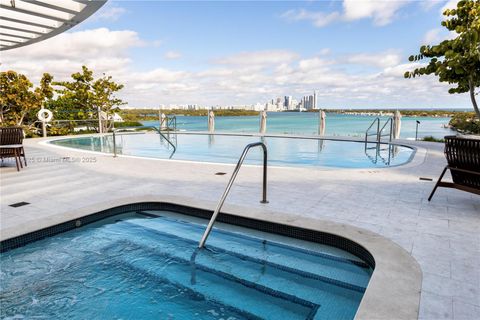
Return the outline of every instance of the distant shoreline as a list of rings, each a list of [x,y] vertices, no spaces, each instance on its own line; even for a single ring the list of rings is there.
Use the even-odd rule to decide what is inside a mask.
[[[409,109],[405,109],[403,110],[398,110],[402,116],[407,117],[426,117],[451,118],[457,115],[462,114],[468,115],[474,113],[461,110],[456,111],[450,110],[431,110]],[[393,116],[396,109],[364,109],[352,110],[324,109],[325,113],[342,114],[348,115],[367,116]],[[306,112],[318,112],[318,110],[310,110]]]
[[[160,111],[166,115],[189,116],[207,116],[209,111],[206,109],[195,110],[173,109],[169,110],[147,109],[121,109],[119,112],[124,119],[130,121],[139,121],[158,120]],[[457,110],[425,109],[398,109],[403,117],[440,117],[451,118],[460,115],[470,116],[473,112],[466,111],[461,109]],[[396,109],[320,109],[327,113],[334,114],[340,114],[362,116],[393,116]],[[254,116],[259,115],[260,111],[237,109],[219,109],[217,110],[213,110],[215,115],[220,117],[225,116]],[[295,110],[290,111],[281,111],[277,113],[298,113],[301,111]],[[303,112],[313,113],[319,111],[319,109],[312,110],[302,111]]]

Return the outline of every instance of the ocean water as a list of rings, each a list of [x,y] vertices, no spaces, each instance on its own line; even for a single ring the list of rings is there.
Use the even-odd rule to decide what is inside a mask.
[[[267,118],[267,133],[278,134],[301,134],[309,135],[318,133],[318,113],[297,112],[293,113],[284,113],[269,112]],[[364,137],[365,132],[375,118],[374,116],[360,116],[354,115],[332,114],[328,113],[326,116],[326,135],[331,136],[339,136]],[[450,118],[420,117],[403,117],[401,125],[401,138],[407,139],[411,139],[415,138],[416,119],[421,122],[418,129],[418,137],[432,136],[437,138],[441,138],[450,134],[455,134],[455,131],[442,127],[449,122]],[[235,116],[231,117],[215,117],[215,131],[220,132],[258,132],[259,128],[259,116]],[[177,127],[179,130],[192,131],[207,131],[207,116],[177,116]],[[153,125],[158,126],[158,121],[144,121],[144,125]],[[382,117],[382,125],[389,117]]]

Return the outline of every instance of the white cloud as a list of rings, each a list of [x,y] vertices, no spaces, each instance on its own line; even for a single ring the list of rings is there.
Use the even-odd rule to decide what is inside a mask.
[[[290,22],[299,21],[309,21],[316,27],[323,27],[337,21],[352,21],[362,19],[373,19],[374,24],[378,26],[383,26],[392,22],[395,18],[399,9],[409,3],[409,1],[403,0],[343,0],[343,11],[342,13],[335,11],[328,13],[321,11],[310,11],[305,9],[289,10],[280,15],[280,17]]]
[[[146,44],[138,36],[136,32],[127,30],[121,31],[112,31],[106,28],[94,29],[69,33],[64,33],[42,42],[10,51],[6,51],[2,56],[2,59],[7,61],[12,60],[18,60],[18,57],[25,55],[28,57],[33,58],[64,59],[80,60],[84,57],[104,56],[113,55],[124,55],[126,49],[135,46],[141,46]],[[16,54],[9,54],[14,52]]]
[[[65,33],[51,39],[23,48],[2,52],[2,70],[11,69],[25,74],[37,83],[43,72],[49,72],[58,80],[64,80],[85,65],[94,70],[97,77],[104,73],[113,76],[114,80],[125,85],[119,96],[134,107],[152,107],[161,104],[199,104],[203,105],[228,104],[247,104],[266,101],[270,99],[289,94],[298,98],[314,89],[318,90],[320,104],[329,107],[362,106],[377,107],[396,106],[415,107],[469,106],[462,97],[449,95],[446,89],[448,85],[439,83],[435,76],[403,80],[403,73],[418,65],[405,63],[406,58],[391,49],[377,54],[365,53],[339,55],[326,49],[313,56],[302,56],[291,50],[271,50],[244,52],[218,58],[202,69],[175,69],[162,65],[152,65],[150,70],[142,71],[137,69],[130,55],[130,48],[147,45],[134,31],[114,31],[102,28],[91,30]]]
[[[301,70],[308,70],[320,68],[325,67],[331,64],[332,63],[328,61],[318,57],[314,57],[314,58],[305,59],[298,61],[298,65]]]
[[[392,67],[401,63],[401,56],[398,54],[385,52],[383,53],[379,53],[375,54],[369,53],[356,54],[350,55],[346,57],[345,62],[353,64],[372,66],[382,68]]]
[[[460,1],[458,0],[448,0],[440,10],[440,14],[443,15],[443,12],[448,9],[456,9],[457,7],[457,3]]]
[[[423,39],[423,43],[429,45],[433,45],[438,43],[444,40],[452,39],[456,37],[457,36],[456,32],[451,32],[447,30],[444,28],[435,28],[430,30],[428,30]]]
[[[107,5],[103,7],[94,15],[92,17],[93,20],[101,20],[114,21],[118,20],[121,16],[125,14],[127,11],[124,7],[119,7],[114,4],[107,3]]]
[[[156,83],[168,83],[177,82],[186,79],[189,75],[189,73],[184,71],[174,71],[162,68],[157,68],[147,72],[136,72],[131,75],[132,79],[136,79],[136,80],[141,82]]]
[[[304,9],[297,10],[289,10],[280,16],[288,21],[311,21],[314,26],[318,27],[322,27],[327,25],[335,21],[340,19],[341,17],[340,13],[336,12],[328,13],[320,12],[308,11]]]
[[[426,44],[433,44],[439,41],[441,37],[440,36],[443,30],[440,28],[436,28],[428,31],[427,32],[424,37],[423,42]]]
[[[219,64],[228,65],[251,65],[256,66],[277,64],[281,63],[290,62],[299,56],[295,53],[290,51],[284,50],[267,50],[265,51],[243,52],[226,57],[218,59],[215,62]]]
[[[421,3],[419,3],[422,9],[426,11],[428,11],[435,7],[441,3],[441,1],[437,0],[425,0],[423,1],[418,1]]]
[[[167,51],[165,54],[165,58],[169,60],[179,59],[181,56],[182,55],[178,52],[174,51]]]
[[[94,68],[96,72],[101,73],[105,72],[110,73],[126,68],[131,63],[127,49],[138,46],[144,46],[145,42],[141,40],[136,32],[127,30],[119,31],[114,31],[104,28],[95,29],[68,33],[64,33],[39,43],[3,52],[1,56],[2,69],[12,69],[29,75],[33,81],[37,81],[43,72],[50,72],[60,79],[65,79],[72,73],[77,71],[84,65]]]
[[[385,0],[381,1],[375,0],[344,0],[343,4],[344,12],[344,16],[346,20],[355,20],[367,18],[372,18],[375,25],[382,26],[390,23],[394,19],[396,14],[399,9],[409,3],[408,1],[390,0]]]

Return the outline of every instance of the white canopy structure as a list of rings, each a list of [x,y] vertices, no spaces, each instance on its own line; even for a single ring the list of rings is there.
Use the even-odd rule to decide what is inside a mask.
[[[107,0],[0,0],[0,51],[12,49],[32,44],[49,38],[59,34],[75,26],[90,16],[106,3]]]

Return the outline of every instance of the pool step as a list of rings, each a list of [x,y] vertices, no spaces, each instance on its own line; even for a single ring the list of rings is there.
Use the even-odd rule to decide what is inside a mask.
[[[367,265],[363,263],[308,250],[291,248],[279,243],[268,241],[223,230],[213,229],[207,247],[211,250],[228,254],[244,260],[248,260],[257,264],[265,264],[275,268],[301,275],[307,278],[322,281],[360,292],[364,292],[369,280],[371,272]],[[126,223],[138,226],[155,234],[151,236],[173,237],[178,241],[186,242],[196,247],[204,229],[201,225],[183,223],[175,220],[162,220],[165,218],[156,218],[154,219],[145,219],[131,220]]]
[[[187,259],[176,256],[127,240],[120,240],[106,247],[102,251],[112,257],[112,261],[130,270],[134,273],[141,273],[159,281],[166,281],[182,288],[194,291],[197,296],[231,307],[242,314],[252,315],[245,318],[252,319],[312,319],[318,309],[318,305],[291,295],[275,291],[269,288],[199,264],[193,264]]]
[[[352,311],[346,308],[338,310],[338,305],[354,305],[361,300],[362,293],[355,290],[347,289],[343,287],[309,277],[305,277],[301,271],[293,273],[264,264],[255,263],[231,255],[213,252],[209,249],[198,250],[195,246],[185,247],[185,244],[175,241],[170,246],[168,242],[176,239],[159,237],[143,237],[141,239],[131,240],[135,237],[130,237],[129,242],[145,249],[145,253],[152,255],[167,255],[172,259],[188,261],[199,269],[208,269],[212,272],[231,275],[241,281],[251,282],[269,288],[275,292],[293,295],[304,300],[310,301],[321,306],[318,311],[319,318],[335,313],[337,319],[349,319]],[[324,303],[328,301],[335,301],[336,305]],[[149,233],[139,229],[144,235]],[[196,251],[196,256],[192,254]]]

